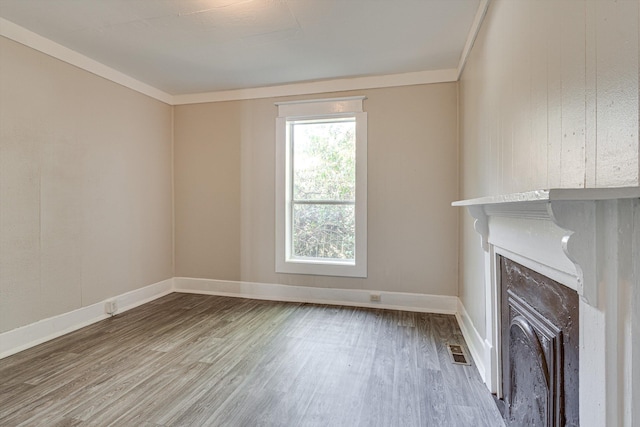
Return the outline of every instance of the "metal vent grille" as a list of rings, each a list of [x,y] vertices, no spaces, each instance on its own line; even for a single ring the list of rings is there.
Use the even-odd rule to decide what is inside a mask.
[[[452,363],[466,365],[470,365],[469,359],[462,345],[456,344],[447,344],[447,348],[452,360]]]

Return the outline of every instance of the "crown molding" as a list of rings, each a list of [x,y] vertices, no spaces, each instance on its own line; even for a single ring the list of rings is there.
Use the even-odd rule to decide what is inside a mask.
[[[173,105],[173,96],[160,90],[90,58],[82,54],[61,45],[22,27],[3,18],[0,18],[0,35],[21,44],[41,52],[52,57],[138,92],[168,104]]]
[[[436,70],[362,77],[336,79],[263,87],[180,95],[174,96],[174,105],[241,100],[325,93],[369,89],[415,85],[451,82],[455,82],[457,78],[457,69],[444,69]]]
[[[467,39],[457,68],[456,81],[459,80],[476,39],[478,35],[488,9],[491,0],[481,0],[473,22],[467,37]]]

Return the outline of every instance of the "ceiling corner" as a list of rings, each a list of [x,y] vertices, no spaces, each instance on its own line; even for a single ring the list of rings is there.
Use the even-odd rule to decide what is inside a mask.
[[[479,5],[471,27],[468,34],[467,38],[457,69],[457,76],[456,80],[459,80],[466,64],[469,55],[481,28],[483,22],[485,17],[491,0],[481,0]]]

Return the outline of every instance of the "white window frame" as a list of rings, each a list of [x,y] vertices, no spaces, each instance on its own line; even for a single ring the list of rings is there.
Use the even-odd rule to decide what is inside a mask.
[[[275,269],[277,273],[286,273],[367,278],[367,113],[363,111],[364,96],[351,97],[298,101],[276,103],[278,110],[276,121],[276,210],[276,262]],[[356,124],[356,187],[355,210],[355,261],[292,258],[291,253],[291,183],[291,147],[287,132],[287,121],[337,118],[354,117]]]

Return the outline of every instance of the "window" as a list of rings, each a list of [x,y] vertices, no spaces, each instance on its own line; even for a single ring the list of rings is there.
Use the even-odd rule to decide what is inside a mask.
[[[366,181],[367,117],[362,107],[364,97],[353,97],[320,100],[277,103],[279,116],[276,120],[276,272],[357,277],[367,277],[366,257],[367,203]]]

